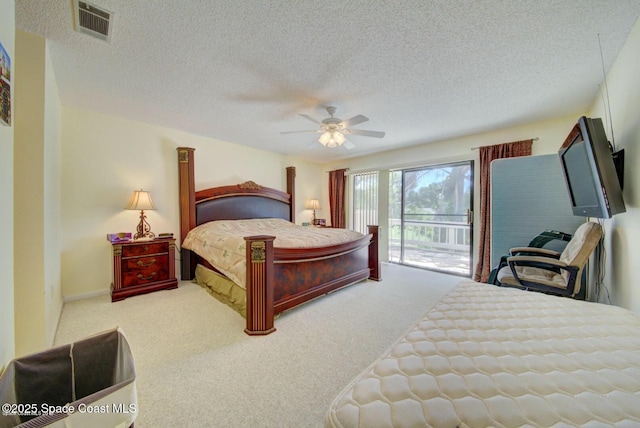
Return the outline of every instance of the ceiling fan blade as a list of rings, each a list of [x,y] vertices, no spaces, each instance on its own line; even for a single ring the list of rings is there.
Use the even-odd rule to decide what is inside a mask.
[[[303,114],[300,114],[298,115],[309,120],[316,124],[321,125],[321,123],[317,120],[307,115]]]
[[[353,143],[347,140],[342,144],[346,149],[350,150],[356,147]]]
[[[375,131],[362,130],[354,129],[347,129],[349,130],[345,130],[345,134],[349,134],[358,135],[377,138],[382,138],[385,136],[385,132]]]
[[[301,133],[317,133],[322,132],[319,130],[303,130],[299,131],[291,131],[279,132],[282,134]]]
[[[342,122],[341,123],[345,128],[368,121],[369,119],[366,117],[362,115],[358,115],[353,117]]]

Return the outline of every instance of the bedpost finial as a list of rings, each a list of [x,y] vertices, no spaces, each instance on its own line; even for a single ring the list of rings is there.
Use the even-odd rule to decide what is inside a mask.
[[[188,163],[189,161],[189,153],[195,151],[195,149],[194,148],[184,147],[179,147],[175,149],[178,151],[178,157],[179,163]]]

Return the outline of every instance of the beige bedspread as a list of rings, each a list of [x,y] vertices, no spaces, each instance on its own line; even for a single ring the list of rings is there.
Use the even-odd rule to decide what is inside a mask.
[[[269,219],[231,220],[212,221],[199,226],[190,231],[181,246],[193,251],[205,259],[237,284],[244,288],[246,273],[246,242],[243,238],[248,236],[263,235],[275,236],[274,247],[279,248],[314,248],[337,245],[355,240],[363,236],[358,232],[342,229],[307,227],[299,226],[282,219],[269,218]]]

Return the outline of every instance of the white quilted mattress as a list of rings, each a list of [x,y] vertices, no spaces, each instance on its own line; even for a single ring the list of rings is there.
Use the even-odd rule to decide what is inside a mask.
[[[398,341],[344,389],[333,401],[325,419],[326,427],[509,427],[532,426],[556,427],[567,426],[640,426],[640,316],[621,308],[466,281],[462,282],[433,307]]]

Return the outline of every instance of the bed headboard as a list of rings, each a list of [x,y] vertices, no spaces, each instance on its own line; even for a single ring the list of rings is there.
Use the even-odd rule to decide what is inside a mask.
[[[194,148],[178,147],[180,226],[180,240],[183,241],[189,231],[198,225],[214,220],[225,220],[259,218],[280,218],[295,222],[295,167],[287,167],[287,192],[259,185],[251,181],[239,184],[212,188],[195,191],[194,162]],[[182,279],[191,279],[191,272],[195,267],[189,250],[182,250]]]
[[[214,220],[229,220],[259,218],[280,218],[291,221],[291,215],[290,194],[258,185],[250,180],[246,182],[236,185],[212,188],[196,192],[195,203],[196,215],[195,224],[199,225]]]

